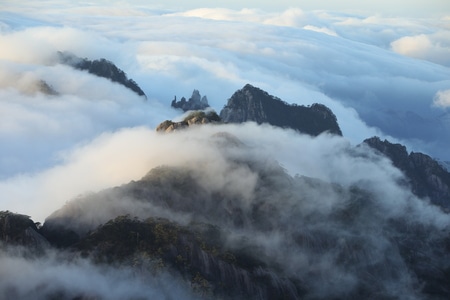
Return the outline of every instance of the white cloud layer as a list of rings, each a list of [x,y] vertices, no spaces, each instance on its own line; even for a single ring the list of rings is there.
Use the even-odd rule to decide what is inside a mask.
[[[450,67],[450,31],[442,31],[431,34],[421,34],[413,36],[406,36],[392,42],[391,46],[394,51],[401,54],[412,57],[427,60],[432,62]]]
[[[152,166],[166,162],[164,155],[151,156],[161,138],[154,138],[152,130],[161,121],[175,117],[177,113],[169,108],[173,95],[189,97],[193,89],[198,89],[218,112],[234,92],[249,82],[288,102],[307,105],[317,102],[325,104],[333,110],[347,140],[356,145],[369,136],[379,135],[408,145],[410,150],[423,151],[445,160],[450,160],[448,152],[450,129],[449,114],[441,109],[448,106],[448,91],[450,87],[450,71],[448,66],[449,28],[445,18],[437,19],[392,18],[380,15],[305,10],[300,5],[280,12],[267,12],[261,9],[234,9],[199,8],[187,10],[161,9],[141,2],[137,5],[100,2],[94,5],[69,1],[18,2],[2,3],[0,14],[0,155],[0,188],[3,192],[2,206],[42,218],[51,210],[80,193],[119,184],[140,177]],[[54,59],[56,51],[69,51],[79,56],[94,59],[103,57],[112,61],[138,83],[150,99],[146,102],[121,86],[104,79],[57,64]],[[39,92],[39,85],[43,80],[59,94],[49,95]],[[61,189],[51,190],[50,181],[60,180]]]
[[[447,108],[445,107],[450,107],[450,90],[441,90],[443,91],[438,91],[435,96],[433,104],[438,107]]]

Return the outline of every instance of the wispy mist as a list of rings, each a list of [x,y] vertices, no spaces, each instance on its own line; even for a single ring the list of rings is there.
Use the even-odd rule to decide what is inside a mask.
[[[0,273],[0,297],[7,299],[72,299],[76,298],[119,299],[194,299],[188,287],[179,279],[167,273],[161,272],[153,274],[143,270],[139,273],[135,270],[124,268],[116,268],[96,265],[86,259],[72,257],[67,253],[57,253],[50,251],[40,256],[24,255],[28,251],[18,248],[0,248],[0,262],[2,266]]]

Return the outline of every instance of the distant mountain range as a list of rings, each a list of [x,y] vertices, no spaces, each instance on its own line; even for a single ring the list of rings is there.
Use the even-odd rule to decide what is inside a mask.
[[[264,123],[283,128],[288,128],[296,130],[296,131],[314,136],[327,132],[333,134],[342,135],[336,117],[330,109],[323,105],[319,104],[314,104],[310,106],[294,105],[289,104],[281,100],[254,86],[247,84],[241,89],[235,92],[228,101],[220,113],[220,118],[216,113],[210,112],[204,116],[202,123],[218,122],[225,123],[242,123],[251,121],[260,124]],[[187,102],[184,98],[178,102],[174,99],[171,105],[176,108],[181,108],[185,111],[192,110],[203,110],[209,107],[206,97],[200,98],[200,93],[195,89],[192,96]],[[190,125],[198,124],[199,119],[191,119],[196,114],[191,114],[180,122],[174,122],[167,120],[157,127],[157,131],[171,131],[175,129],[185,128]]]
[[[450,228],[437,229],[414,218],[412,207],[406,207],[402,213],[389,215],[378,199],[364,183],[345,186],[315,178],[290,174],[272,158],[258,156],[235,136],[223,131],[209,137],[209,145],[215,149],[221,168],[215,168],[213,173],[205,174],[205,168],[217,161],[207,161],[179,166],[162,166],[152,169],[141,179],[96,193],[78,197],[50,215],[42,226],[33,222],[29,217],[7,211],[0,212],[0,245],[23,246],[34,256],[52,249],[75,256],[87,257],[96,264],[130,268],[140,275],[144,269],[156,273],[162,270],[177,274],[200,299],[400,299],[447,299],[450,295]],[[241,123],[250,121],[294,130],[291,134],[306,134],[314,137],[326,133],[336,136],[342,136],[336,117],[330,109],[321,104],[302,106],[289,104],[248,83],[233,94],[219,114],[211,110],[193,111],[181,122],[166,120],[157,127],[158,132],[167,133],[205,124]],[[408,200],[429,202],[438,210],[448,214],[450,207],[450,174],[432,158],[422,153],[408,153],[405,147],[373,136],[354,148],[389,160],[404,176],[404,182],[397,183],[421,198]],[[112,63],[105,60],[92,61],[61,52],[61,62],[123,84],[140,95],[145,95],[140,88]],[[173,107],[187,110],[207,108],[207,100],[195,89],[189,101],[172,102]],[[95,291],[87,291],[74,295],[58,290],[47,299],[96,299]],[[355,151],[356,158],[371,160],[370,156]],[[224,183],[220,185],[206,184],[220,177]],[[238,192],[239,188],[252,191],[247,194]],[[338,204],[330,208],[330,198]]]
[[[265,123],[283,128],[290,128],[300,132],[315,136],[325,132],[342,135],[336,117],[328,107],[320,104],[314,104],[308,107],[296,105],[291,105],[272,95],[254,86],[248,84],[234,93],[220,112],[220,119],[214,112],[204,113],[192,113],[180,122],[165,121],[158,126],[156,130],[169,132],[174,130],[186,128],[192,125],[211,123],[241,123],[251,121],[260,124]],[[392,161],[393,165],[402,171],[408,179],[407,183],[415,195],[422,198],[429,198],[432,203],[446,210],[450,210],[450,173],[440,164],[428,155],[421,153],[408,153],[405,146],[391,143],[387,140],[381,141],[377,136],[364,140],[364,143],[375,149]],[[199,92],[195,89],[189,102],[198,103],[200,98]]]

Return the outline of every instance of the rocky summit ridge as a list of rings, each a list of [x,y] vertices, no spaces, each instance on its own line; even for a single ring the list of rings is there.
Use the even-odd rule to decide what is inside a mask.
[[[278,98],[273,96],[262,90],[247,83],[242,89],[235,92],[221,111],[220,116],[223,122],[228,123],[240,123],[249,121],[253,121],[259,124],[265,123],[284,128],[289,128],[314,136],[327,132],[338,135],[342,135],[337,119],[333,112],[327,106],[320,104],[314,104],[310,106],[305,106],[287,103]]]

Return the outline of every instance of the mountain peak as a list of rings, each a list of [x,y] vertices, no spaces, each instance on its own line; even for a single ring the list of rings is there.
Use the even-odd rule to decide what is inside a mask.
[[[342,136],[336,117],[331,110],[324,105],[320,104],[314,104],[307,107],[294,104],[289,104],[282,100],[269,94],[265,91],[250,84],[246,84],[243,88],[234,93],[220,113],[220,116],[224,122],[233,123],[240,123],[249,121],[253,121],[259,124],[265,123],[284,128],[290,128],[309,135],[316,136],[324,132],[328,132]]]

